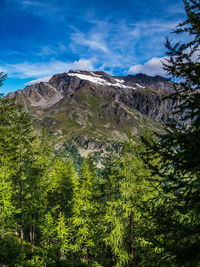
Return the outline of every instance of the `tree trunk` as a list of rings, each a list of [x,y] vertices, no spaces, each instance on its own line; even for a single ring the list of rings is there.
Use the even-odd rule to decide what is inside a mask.
[[[111,257],[111,267],[113,267],[115,264],[115,258],[112,252]]]
[[[133,216],[133,212],[131,209],[130,218],[130,265],[128,266],[132,267],[136,267],[135,259],[134,244],[133,245],[134,237],[134,225]]]
[[[23,231],[23,219],[22,210],[21,212],[21,217],[20,221],[21,219],[20,224],[20,234],[21,246],[22,251],[23,249],[24,234]],[[20,208],[22,209],[22,182],[20,179]],[[21,180],[21,177],[20,178]]]
[[[18,236],[18,228],[16,223],[15,222],[16,227],[15,231],[14,235],[15,233],[15,236]]]
[[[23,249],[23,245],[24,237],[23,228],[21,224],[20,230],[20,234],[21,246],[22,251]]]
[[[111,249],[111,267],[113,267],[115,264],[115,257]],[[112,224],[110,227],[110,234],[112,231]]]
[[[87,266],[89,264],[90,260],[89,248],[87,246],[87,257],[86,255],[87,259],[86,257],[87,262]]]
[[[33,253],[34,241],[34,232],[32,224],[30,226],[30,249]]]

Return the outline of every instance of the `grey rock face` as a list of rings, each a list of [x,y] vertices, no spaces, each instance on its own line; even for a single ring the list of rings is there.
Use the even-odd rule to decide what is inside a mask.
[[[125,77],[119,77],[122,78],[125,80],[126,84],[137,83],[144,87],[149,87],[154,90],[172,90],[173,88],[173,83],[169,80],[163,77],[158,75],[153,77],[145,74],[140,73],[133,76],[134,75],[129,75]]]

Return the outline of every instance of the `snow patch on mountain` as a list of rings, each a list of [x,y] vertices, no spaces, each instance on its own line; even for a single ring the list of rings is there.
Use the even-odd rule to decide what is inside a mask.
[[[141,88],[145,88],[145,87],[137,83],[136,84],[137,86]]]
[[[117,79],[115,78],[113,83],[109,82],[106,80],[102,78],[103,77],[92,72],[90,72],[90,75],[83,74],[79,73],[71,73],[71,72],[67,74],[70,76],[75,76],[82,80],[86,80],[91,82],[97,84],[105,86],[105,85],[109,86],[122,88],[125,89],[134,89],[132,90],[138,89],[135,87],[127,86],[123,84],[124,82],[123,80]]]

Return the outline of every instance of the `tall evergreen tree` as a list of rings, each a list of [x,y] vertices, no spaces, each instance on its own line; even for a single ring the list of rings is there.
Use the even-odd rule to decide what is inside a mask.
[[[73,205],[72,200],[74,196],[74,180],[76,180],[76,174],[73,167],[73,163],[70,160],[66,162],[61,159],[57,158],[54,162],[51,168],[51,170],[49,174],[49,179],[48,183],[49,185],[48,194],[49,206],[54,210],[55,216],[61,212],[63,213],[66,219],[70,219],[72,215],[72,209]]]
[[[15,174],[15,168],[13,168],[13,164],[16,150],[15,141],[15,137],[13,133],[14,126],[13,121],[17,108],[13,100],[3,98],[1,93],[0,98],[0,189],[0,197],[1,223],[0,221],[1,227],[1,235],[5,235],[7,231],[14,232],[14,215],[16,215],[17,211],[14,206],[12,201],[13,191],[13,186],[11,177]],[[6,77],[5,73],[0,73],[0,85],[1,87]]]
[[[74,252],[78,254],[78,260],[84,261],[87,263],[92,262],[94,244],[96,224],[95,225],[97,209],[95,198],[96,193],[95,190],[95,185],[97,182],[97,173],[95,165],[92,156],[89,154],[87,158],[84,161],[76,184],[74,197],[73,216],[74,240],[73,244]]]
[[[20,209],[19,217],[18,222],[20,228],[20,232],[21,246],[23,248],[24,237],[24,233],[25,213],[27,205],[26,200],[30,184],[28,180],[29,170],[30,166],[30,162],[33,160],[33,156],[32,152],[31,145],[34,139],[32,131],[32,125],[30,116],[27,112],[23,111],[22,107],[19,107],[14,117],[14,123],[13,133],[15,136],[15,145],[16,149],[15,158],[15,165],[16,171],[13,177],[14,192],[15,192],[13,197],[15,202],[16,208]]]
[[[111,251],[108,266],[137,266],[143,262],[148,250],[149,243],[145,240],[144,231],[145,227],[149,229],[149,212],[143,208],[146,202],[147,202],[156,195],[149,181],[151,174],[151,172],[143,162],[140,156],[139,147],[130,142],[124,145],[123,153],[118,157],[114,157],[108,158],[103,174],[104,184],[105,184],[103,201],[104,201],[104,214],[103,222],[105,230],[103,237],[107,247]]]
[[[199,137],[200,131],[200,56],[199,52],[200,40],[200,3],[196,0],[189,0],[184,1],[187,18],[184,22],[179,24],[173,33],[180,35],[184,34],[188,35],[188,42],[185,38],[179,42],[174,44],[167,38],[166,45],[168,58],[164,63],[164,67],[168,74],[178,83],[174,83],[174,93],[169,96],[176,101],[177,105],[173,112],[173,116],[166,124],[166,131],[164,135],[160,136],[159,142],[153,148],[154,152],[159,154],[161,166],[156,171],[163,177],[163,181],[162,204],[156,207],[155,212],[155,216],[157,223],[156,235],[160,241],[160,245],[165,252],[165,255],[174,259],[178,266],[198,266],[200,260],[200,256],[199,252],[200,248],[199,236],[200,224],[200,163],[200,141]],[[157,166],[154,166],[155,171]]]
[[[12,185],[11,176],[13,172],[12,166],[8,156],[4,154],[4,157],[0,156],[0,238],[2,238],[3,239],[6,234],[13,234],[14,230],[14,215],[16,215],[17,211],[14,206],[12,200]]]
[[[7,76],[4,72],[0,72],[0,88],[2,86]]]

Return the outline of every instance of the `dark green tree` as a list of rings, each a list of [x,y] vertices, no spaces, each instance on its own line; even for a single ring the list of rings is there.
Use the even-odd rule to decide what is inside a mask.
[[[1,237],[2,237],[9,233],[10,234],[14,232],[14,217],[17,213],[17,208],[16,210],[14,206],[12,200],[13,192],[12,177],[15,173],[15,168],[13,168],[13,164],[16,150],[15,143],[15,137],[13,133],[13,128],[14,128],[13,124],[14,114],[17,112],[17,108],[13,100],[3,98],[2,93],[0,96],[0,211],[0,223],[0,227]],[[6,77],[5,73],[0,73],[0,87],[1,87]]]
[[[2,86],[7,76],[5,73],[1,72],[0,73],[0,88]]]
[[[166,257],[171,257],[178,266],[198,266],[200,261],[200,199],[200,141],[199,137],[200,133],[200,57],[199,49],[200,45],[200,2],[196,0],[189,0],[184,1],[187,18],[184,22],[179,24],[173,33],[180,35],[183,41],[176,43],[171,42],[167,37],[166,44],[168,57],[164,63],[164,68],[176,83],[174,83],[174,92],[169,96],[177,102],[173,114],[167,123],[165,128],[166,132],[160,136],[159,142],[152,147],[154,152],[159,154],[160,160],[159,169],[155,166],[152,168],[161,175],[163,181],[162,204],[157,206],[154,211],[157,222],[157,228],[155,231],[155,235],[160,243],[159,245],[163,250]]]

